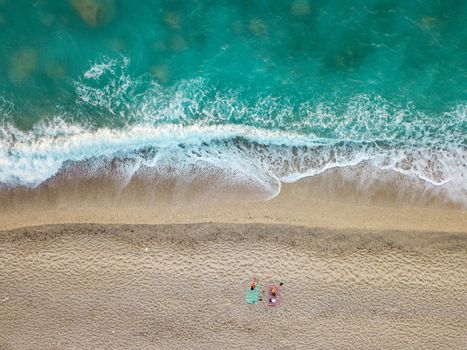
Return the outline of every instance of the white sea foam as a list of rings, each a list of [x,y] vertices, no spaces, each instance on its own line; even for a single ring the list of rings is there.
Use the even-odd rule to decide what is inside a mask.
[[[132,160],[117,175],[127,184],[133,175],[148,168],[156,169],[159,175],[169,171],[189,180],[195,168],[197,174],[204,173],[209,176],[222,174],[225,182],[230,184],[249,183],[256,188],[263,187],[268,199],[278,193],[281,182],[293,182],[305,177],[320,174],[329,169],[348,167],[364,163],[376,169],[388,170],[423,181],[426,185],[443,189],[453,200],[467,204],[467,149],[464,131],[467,127],[467,108],[464,103],[434,119],[418,111],[412,106],[396,107],[379,97],[357,96],[344,105],[335,105],[323,102],[298,104],[270,96],[258,97],[255,103],[245,102],[233,91],[221,92],[212,90],[202,78],[184,82],[172,87],[161,87],[145,76],[134,79],[127,73],[128,59],[123,58],[95,63],[75,84],[78,106],[90,115],[98,115],[103,118],[105,127],[93,126],[93,119],[87,121],[58,118],[36,124],[32,130],[22,131],[16,128],[10,119],[4,119],[0,127],[0,183],[16,185],[36,186],[55,175],[69,163],[85,163],[90,173],[99,168],[99,164],[117,159]]]
[[[123,66],[125,67],[128,65],[129,61],[127,58],[123,57],[119,60],[111,59],[106,57],[100,62],[96,63],[91,66],[91,68],[84,73],[84,78],[89,79],[96,79],[100,78],[103,74],[107,73],[111,74],[115,74],[116,69]]]
[[[100,128],[88,129],[76,125],[57,122],[53,124],[37,126],[31,131],[24,132],[9,126],[8,130],[2,129],[0,145],[0,183],[36,186],[56,174],[66,162],[100,162],[115,159],[133,159],[132,165],[125,174],[119,174],[128,181],[142,167],[157,168],[161,173],[167,169],[184,177],[189,177],[194,167],[202,171],[209,177],[218,173],[230,174],[224,181],[231,182],[254,181],[256,187],[264,186],[272,198],[280,189],[279,181],[292,182],[307,176],[313,176],[336,167],[346,167],[366,162],[377,168],[395,171],[424,181],[428,185],[446,188],[454,200],[465,202],[467,197],[467,182],[465,175],[467,160],[467,150],[463,148],[437,149],[412,149],[377,146],[373,143],[322,139],[295,134],[234,125],[200,126],[165,125],[161,126],[135,125],[121,129]]]

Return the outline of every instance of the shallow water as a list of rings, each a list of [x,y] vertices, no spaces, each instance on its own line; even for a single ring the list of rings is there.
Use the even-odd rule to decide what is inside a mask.
[[[126,164],[117,173],[129,180],[137,172],[155,169],[149,176],[175,174],[188,178],[195,172],[223,176],[227,181],[253,183],[255,188],[263,186],[266,199],[276,195],[281,183],[321,173],[330,168],[351,166],[364,162],[371,168],[389,169],[419,179],[429,187],[441,187],[452,201],[467,203],[467,106],[466,102],[467,22],[466,2],[460,1],[342,1],[338,2],[301,0],[276,2],[260,1],[143,1],[115,0],[51,1],[1,0],[0,5],[0,158],[0,184],[37,186],[74,163],[82,164],[89,176],[102,171],[117,159]]]

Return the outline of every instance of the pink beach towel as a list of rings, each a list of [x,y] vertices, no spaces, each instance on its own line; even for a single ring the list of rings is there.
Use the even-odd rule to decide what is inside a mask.
[[[267,302],[269,306],[279,306],[281,302],[280,289],[280,285],[270,284],[268,285],[267,286],[267,291],[268,297]],[[276,291],[275,295],[273,295],[272,290],[273,292],[274,287]]]

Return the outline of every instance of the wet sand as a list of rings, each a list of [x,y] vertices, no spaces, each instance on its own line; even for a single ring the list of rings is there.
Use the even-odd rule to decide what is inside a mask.
[[[206,178],[196,182],[187,182],[183,179],[156,180],[134,177],[129,183],[121,184],[118,179],[106,177],[77,179],[78,177],[65,176],[61,179],[54,179],[34,189],[16,189],[0,191],[0,230],[39,225],[73,223],[126,224],[169,224],[214,222],[287,224],[343,230],[352,230],[458,232],[467,233],[467,208],[449,200],[441,190],[399,175],[380,173],[377,181],[367,182],[364,178],[336,169],[315,177],[305,179],[289,184],[283,184],[279,194],[271,200],[261,200],[262,193],[239,185],[228,187],[214,179]]]
[[[467,343],[467,235],[463,233],[395,232],[316,229],[286,225],[241,224],[211,224],[182,225],[75,225],[45,226],[0,232],[0,349],[230,349],[466,349]],[[245,305],[245,285],[252,274],[257,276],[262,284],[283,282],[282,305],[275,309],[263,304]]]

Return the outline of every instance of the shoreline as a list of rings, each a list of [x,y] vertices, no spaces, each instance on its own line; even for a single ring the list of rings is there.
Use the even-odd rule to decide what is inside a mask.
[[[109,224],[180,224],[210,222],[225,223],[242,223],[287,224],[328,229],[349,230],[458,232],[467,233],[467,208],[449,202],[442,194],[424,186],[420,183],[403,177],[380,177],[380,181],[369,185],[364,182],[364,178],[347,177],[341,170],[335,169],[324,174],[300,180],[294,183],[284,183],[278,196],[270,200],[256,200],[257,193],[241,186],[225,187],[213,186],[208,178],[196,183],[187,183],[178,179],[150,182],[134,179],[122,189],[119,184],[106,177],[71,183],[66,180],[56,180],[34,189],[11,190],[3,193],[0,215],[0,230],[49,224],[84,223]]]

